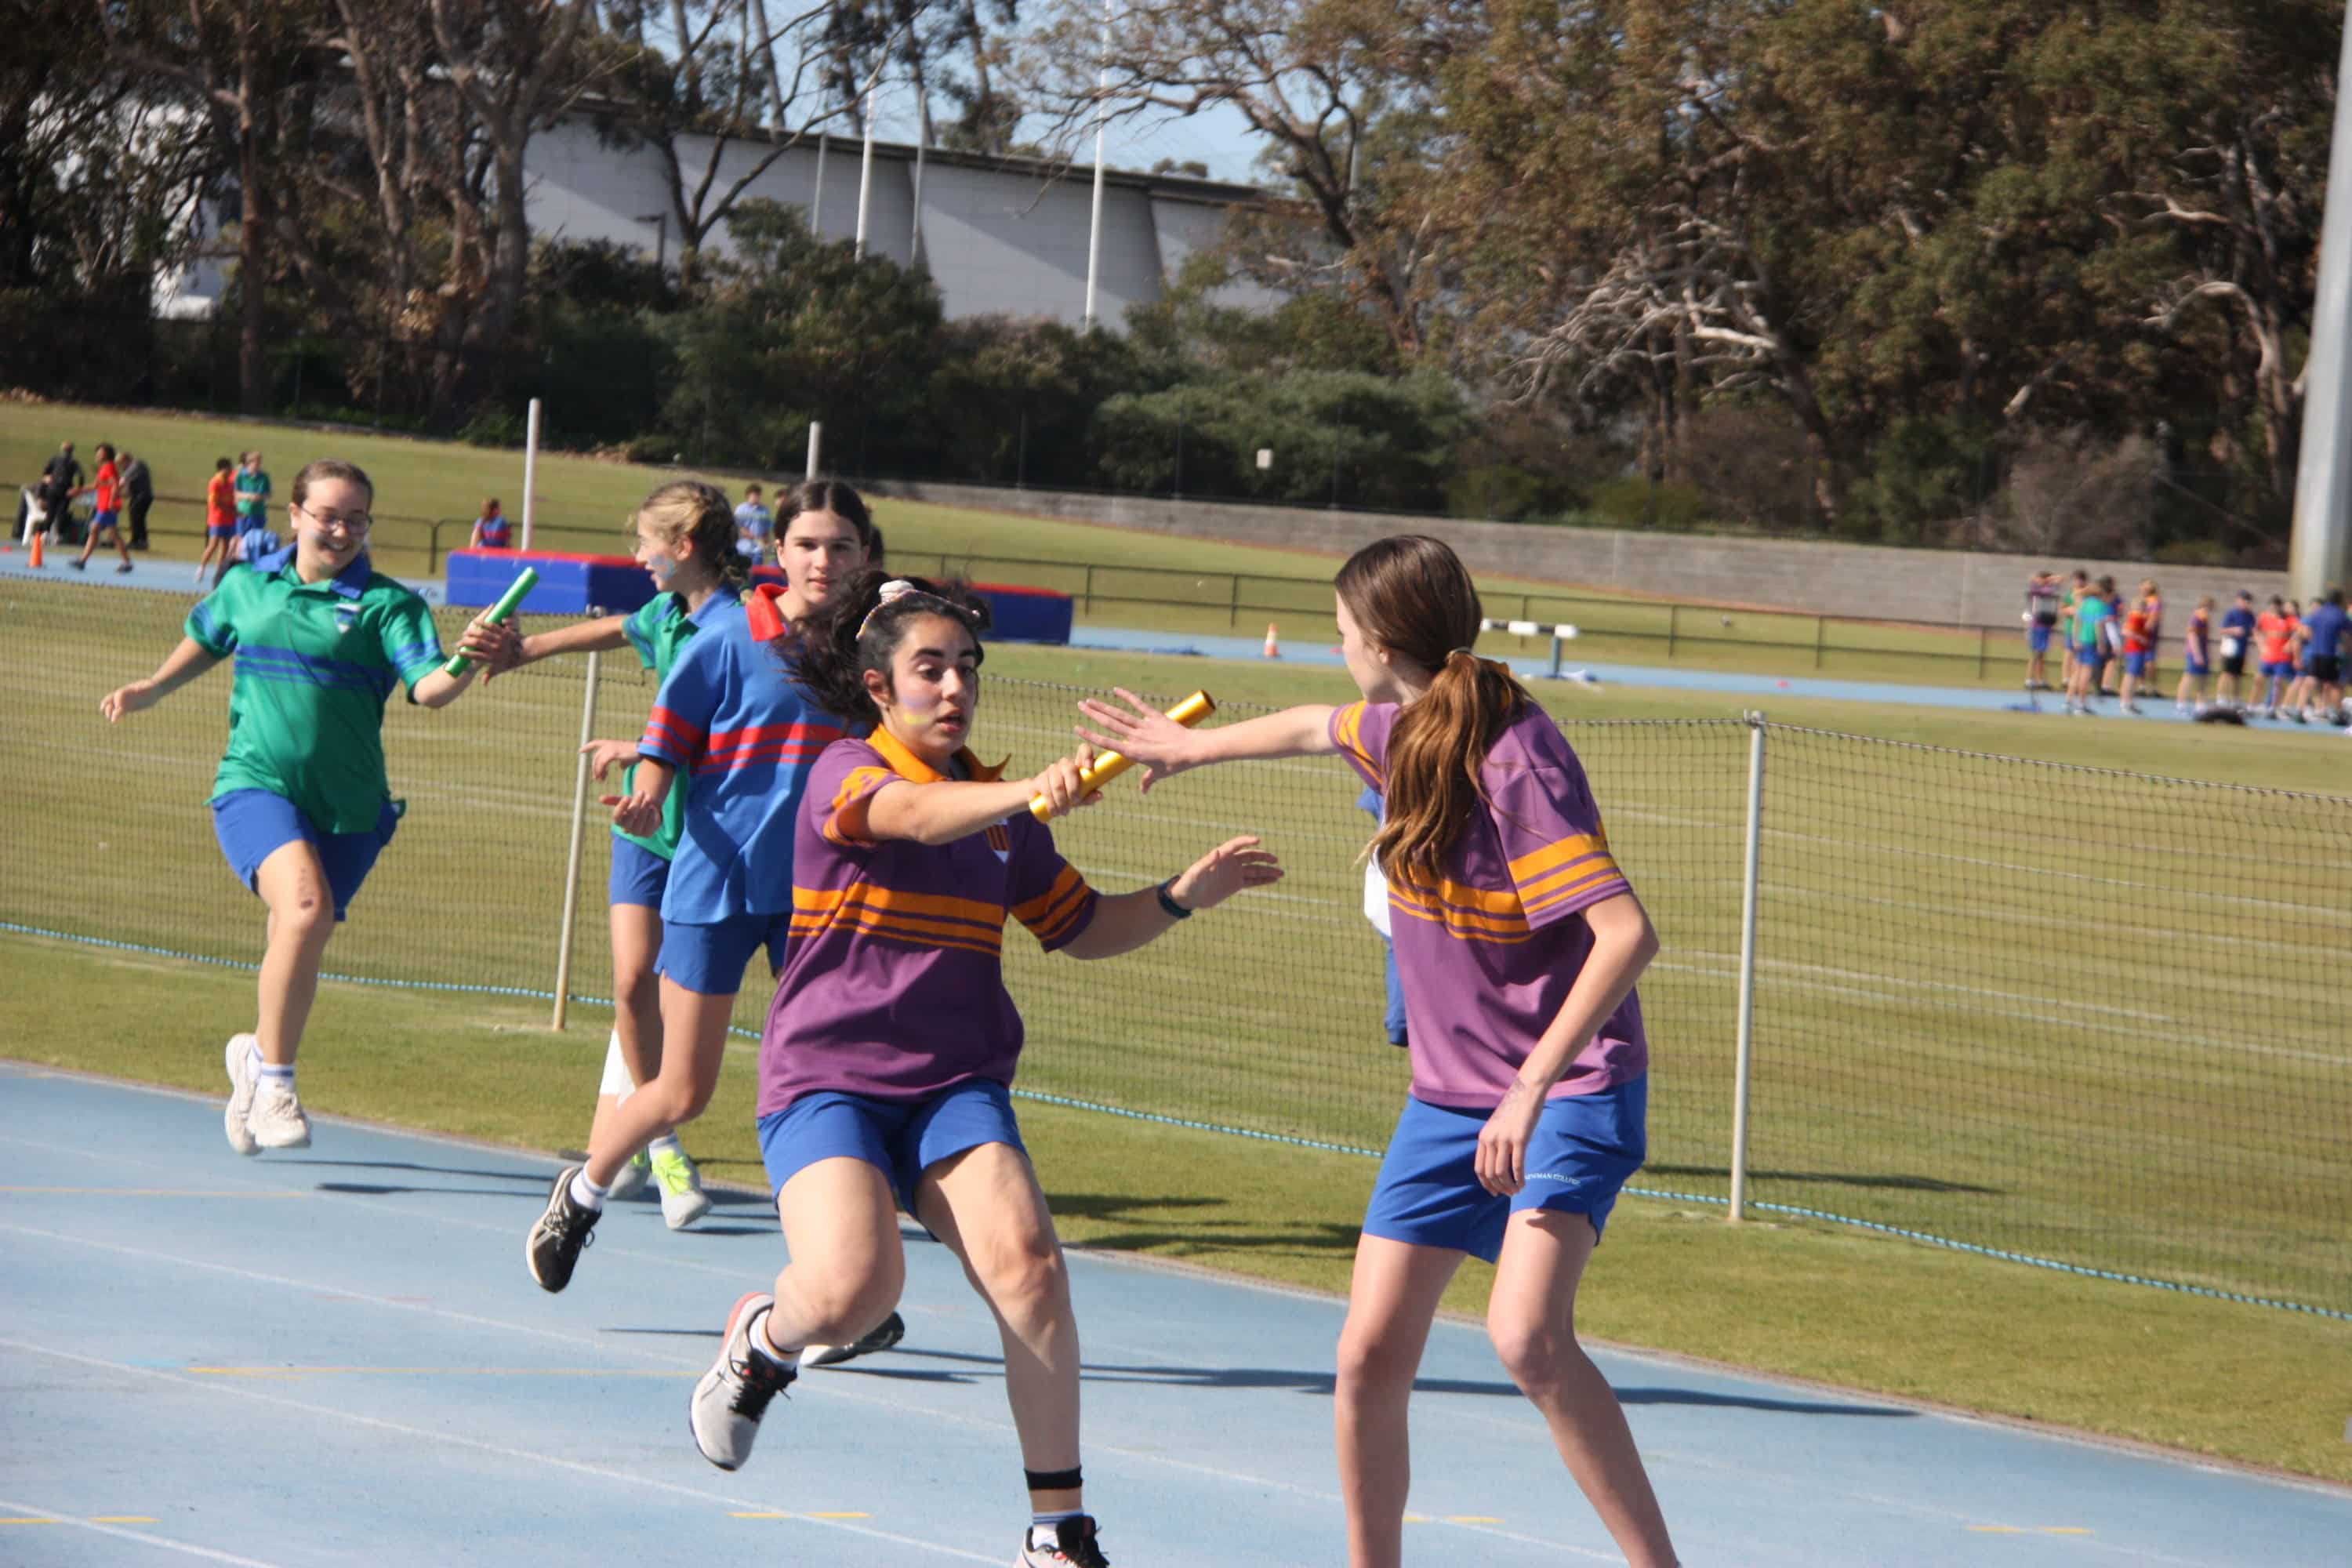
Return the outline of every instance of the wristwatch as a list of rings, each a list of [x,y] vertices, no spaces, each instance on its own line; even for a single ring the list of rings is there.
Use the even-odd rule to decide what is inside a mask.
[[[1160,908],[1172,919],[1180,921],[1190,919],[1194,911],[1178,903],[1170,892],[1176,877],[1171,877],[1157,886],[1156,893]]]

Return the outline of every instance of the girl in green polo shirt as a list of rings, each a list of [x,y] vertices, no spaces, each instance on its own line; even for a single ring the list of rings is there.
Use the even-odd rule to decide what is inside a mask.
[[[372,519],[373,484],[355,464],[323,459],[307,465],[293,481],[289,517],[294,542],[228,572],[187,617],[184,637],[151,677],[111,692],[100,706],[110,723],[148,708],[234,655],[229,739],[211,795],[216,837],[236,875],[267,904],[268,921],[255,1030],[230,1037],[224,1059],[232,1089],[224,1121],[229,1144],[240,1153],[309,1145],[310,1126],[294,1090],[294,1064],[327,943],[395,826],[402,807],[391,797],[380,736],[384,701],[397,685],[422,707],[444,708],[471,685],[474,672],[448,675],[428,605],[412,590],[373,571],[364,549]],[[477,661],[511,658],[517,633],[478,617],[467,629],[459,650]]]

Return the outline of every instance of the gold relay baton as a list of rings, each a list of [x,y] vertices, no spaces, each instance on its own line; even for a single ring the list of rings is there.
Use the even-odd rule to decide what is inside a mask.
[[[1082,798],[1114,779],[1134,765],[1134,759],[1114,751],[1102,753],[1081,773]],[[1190,729],[1215,711],[1215,704],[1205,691],[1195,691],[1165,712],[1168,719]],[[1028,809],[1040,823],[1047,820],[1051,810],[1043,795],[1033,797]]]

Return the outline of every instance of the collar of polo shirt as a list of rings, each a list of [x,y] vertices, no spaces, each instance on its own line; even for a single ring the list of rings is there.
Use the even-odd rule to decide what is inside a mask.
[[[362,595],[373,572],[368,554],[363,551],[323,585],[344,597],[357,598]],[[249,562],[247,565],[268,575],[275,575],[291,566],[295,560],[298,547],[295,542],[289,542],[277,550]]]
[[[917,756],[885,728],[877,727],[866,740],[902,779],[919,783],[948,782],[950,775],[939,771]],[[1007,763],[990,765],[981,763],[968,747],[956,753],[971,782],[998,782]]]

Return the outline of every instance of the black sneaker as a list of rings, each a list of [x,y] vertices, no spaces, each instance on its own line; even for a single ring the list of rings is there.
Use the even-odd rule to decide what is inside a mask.
[[[1081,1514],[1060,1520],[1055,1527],[1055,1540],[1049,1543],[1038,1542],[1034,1526],[1024,1538],[1023,1549],[1014,1568],[1110,1568],[1098,1542],[1097,1522],[1091,1516]]]
[[[569,1189],[572,1180],[583,1167],[567,1166],[555,1178],[545,1209],[526,1237],[526,1259],[532,1277],[544,1290],[560,1293],[568,1284],[582,1249],[588,1244],[601,1212],[585,1208],[571,1198]]]
[[[797,1364],[803,1369],[838,1365],[858,1357],[888,1350],[903,1340],[906,1325],[899,1314],[894,1310],[880,1326],[851,1344],[826,1346],[811,1345],[803,1350]]]

